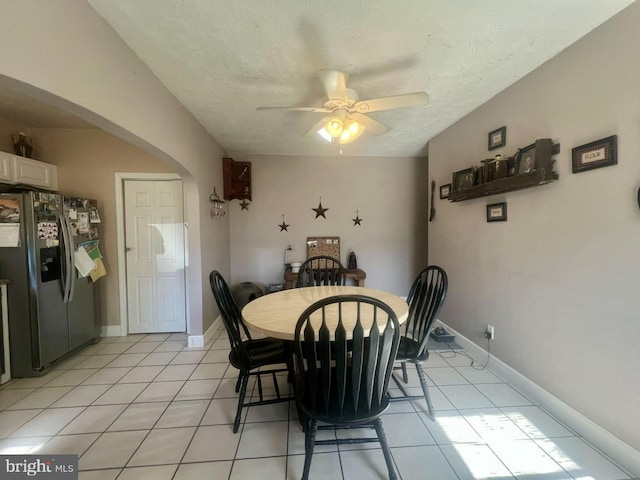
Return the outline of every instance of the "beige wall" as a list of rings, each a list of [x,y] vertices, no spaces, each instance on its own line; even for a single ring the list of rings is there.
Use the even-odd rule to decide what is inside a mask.
[[[427,158],[387,158],[267,156],[236,156],[235,160],[252,161],[253,201],[247,210],[241,210],[238,200],[233,200],[228,207],[231,219],[231,239],[232,283],[250,281],[265,284],[283,282],[284,250],[291,244],[294,250],[288,255],[291,261],[306,259],[306,239],[310,236],[339,236],[341,241],[341,261],[346,265],[348,253],[352,250],[356,252],[359,267],[367,272],[366,286],[383,289],[402,295],[407,295],[413,278],[426,264],[427,191],[424,185],[427,169]],[[321,196],[323,208],[328,208],[324,218],[318,217],[312,209],[317,207]],[[288,231],[279,231],[283,213],[289,226]],[[360,226],[353,226],[357,211],[362,221]]]
[[[437,201],[438,215],[429,232],[429,259],[447,270],[450,281],[448,298],[440,319],[480,345],[484,345],[483,331],[488,323],[496,327],[496,339],[492,344],[491,353],[634,448],[640,451],[640,382],[637,375],[640,362],[640,309],[637,304],[640,281],[640,216],[636,196],[640,181],[640,105],[637,25],[640,21],[640,6],[638,2],[430,141],[430,174],[439,185],[451,182],[451,174],[496,153],[510,154],[538,138],[549,137],[561,144],[561,153],[555,157],[559,181],[545,186],[459,203]],[[615,134],[618,138],[618,165],[572,175],[571,148]],[[508,204],[508,222],[486,223],[485,205],[502,201]],[[500,150],[487,152],[487,132],[506,124],[508,145]]]
[[[12,143],[12,135],[17,132],[23,130],[19,130],[19,126],[13,122],[7,120],[0,117],[0,151],[9,152],[7,153],[15,154]]]
[[[100,245],[108,275],[96,283],[98,296],[100,317],[103,325],[120,325],[118,274],[116,239],[116,221],[114,176],[115,172],[171,172],[168,166],[158,159],[134,146],[100,130],[40,129],[30,129],[29,133],[39,143],[39,159],[58,166],[58,191],[66,195],[97,199],[101,218],[100,232],[101,236]]]
[[[218,315],[208,285],[208,273],[213,267],[229,274],[229,221],[213,222],[209,216],[209,195],[215,186],[221,187],[223,149],[204,129],[89,5],[85,0],[61,0],[54,2],[25,0],[5,5],[0,20],[0,44],[8,47],[0,49],[0,88],[12,89],[63,109],[138,147],[160,159],[181,175],[184,184],[189,263],[187,268],[189,332],[200,336]],[[28,19],[30,35],[25,35],[24,22],[16,22],[16,18]]]

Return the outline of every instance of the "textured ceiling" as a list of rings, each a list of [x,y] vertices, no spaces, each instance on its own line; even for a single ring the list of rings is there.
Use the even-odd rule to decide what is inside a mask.
[[[237,0],[87,0],[182,103],[230,154],[271,154],[330,155],[332,146],[316,135],[301,135],[322,117],[308,112],[255,111],[258,106],[322,106],[324,92],[316,73],[322,69],[338,69],[350,74],[348,86],[358,91],[360,100],[425,90],[431,99],[427,106],[371,113],[371,117],[391,128],[388,133],[376,137],[367,132],[351,144],[343,146],[343,155],[408,156],[424,154],[427,141],[634,1],[630,0]]]

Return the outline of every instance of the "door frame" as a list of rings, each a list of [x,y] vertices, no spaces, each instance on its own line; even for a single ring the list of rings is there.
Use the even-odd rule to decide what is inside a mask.
[[[120,321],[119,332],[113,331],[108,331],[104,332],[105,336],[126,336],[128,332],[127,293],[125,242],[124,193],[124,182],[128,180],[164,181],[177,180],[182,180],[178,174],[172,173],[148,173],[126,172],[118,172],[114,173],[115,183],[116,225],[117,254]],[[187,299],[188,283],[188,277],[185,269],[185,305],[188,305]],[[187,307],[186,314],[186,332],[189,333],[190,325],[189,312]],[[188,247],[187,238],[185,238],[184,247],[185,245],[185,261],[188,257]],[[183,187],[183,203],[184,217],[186,220],[186,211],[184,205],[184,184]]]

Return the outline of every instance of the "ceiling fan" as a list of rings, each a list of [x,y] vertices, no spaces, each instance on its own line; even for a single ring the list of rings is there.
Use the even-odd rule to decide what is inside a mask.
[[[257,110],[281,110],[310,112],[327,114],[310,128],[305,134],[317,132],[328,141],[337,142],[341,144],[348,143],[356,139],[366,130],[376,135],[385,134],[390,128],[364,114],[366,113],[401,108],[426,105],[430,99],[424,91],[359,101],[359,95],[355,90],[347,88],[348,74],[335,70],[321,70],[318,75],[324,86],[326,94],[326,99],[321,107],[258,107]]]

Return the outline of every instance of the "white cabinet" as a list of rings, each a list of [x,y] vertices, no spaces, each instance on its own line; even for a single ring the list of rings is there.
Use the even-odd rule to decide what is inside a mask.
[[[49,190],[57,190],[58,185],[57,180],[57,166],[39,161],[14,155],[4,152],[0,152],[0,182],[15,184],[23,184],[37,187]]]
[[[13,183],[12,178],[12,172],[13,160],[11,155],[0,152],[0,182],[9,183]]]

